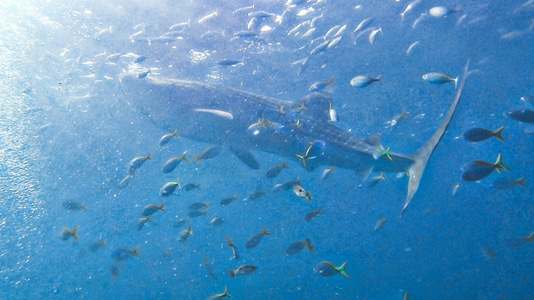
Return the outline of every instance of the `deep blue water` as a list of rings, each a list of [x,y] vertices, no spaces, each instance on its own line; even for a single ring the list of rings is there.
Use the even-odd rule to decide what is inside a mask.
[[[531,299],[534,295],[534,244],[521,240],[534,231],[532,125],[508,118],[505,111],[533,108],[519,99],[534,95],[533,23],[534,5],[520,1],[482,2],[423,1],[400,20],[408,1],[323,1],[299,1],[294,7],[282,1],[254,1],[229,2],[221,6],[208,1],[71,1],[3,1],[0,5],[0,152],[0,299],[205,299],[223,291],[225,286],[235,299],[402,299],[408,291],[412,299]],[[406,193],[407,177],[389,173],[384,181],[371,188],[354,172],[338,168],[327,180],[321,180],[322,167],[308,173],[297,160],[254,151],[262,169],[252,171],[225,148],[214,159],[182,164],[170,175],[160,171],[168,157],[201,152],[211,145],[179,138],[162,147],[157,142],[167,131],[137,111],[123,95],[119,78],[123,72],[150,70],[148,76],[187,79],[293,101],[305,96],[311,83],[335,77],[331,95],[340,119],[338,126],[362,138],[381,132],[383,144],[400,153],[411,154],[427,141],[439,125],[455,95],[454,84],[433,85],[420,79],[427,72],[444,72],[456,78],[469,58],[471,71],[457,112],[430,160],[419,189],[403,217],[399,217]],[[500,152],[511,172],[494,173],[478,182],[462,182],[462,166],[476,159],[493,162]],[[465,141],[461,134],[475,126],[495,130],[504,125],[504,143],[494,138],[477,144]],[[271,192],[275,184],[299,178],[314,200],[308,203],[290,192]],[[331,27],[347,25],[339,44],[323,52],[309,55]],[[184,183],[201,183],[200,190],[180,191],[164,199],[158,194],[161,185],[178,177]],[[346,263],[350,280],[338,275],[323,278],[312,269],[320,262]],[[166,201],[166,212],[153,214],[154,222],[137,231],[137,223],[144,205]],[[150,153],[153,158],[136,171],[127,188],[118,188],[132,158]],[[176,221],[187,216],[189,204],[198,201],[211,203],[208,212],[176,229]],[[250,38],[234,37],[234,33],[246,30],[253,12],[264,11],[274,14],[250,26],[260,35]],[[357,39],[352,32],[367,17],[375,17],[369,28],[382,28],[371,45],[368,33]],[[526,186],[497,191],[491,183],[502,177],[525,178]],[[316,253],[305,250],[292,257],[284,254],[288,245],[310,238]],[[381,81],[360,89],[349,85],[351,78],[361,75],[382,76]],[[157,41],[173,24],[188,22],[178,40]],[[441,18],[426,16],[413,26],[418,17],[439,5],[459,10]],[[138,246],[141,256],[115,261],[114,250]],[[245,264],[256,265],[259,270],[249,275],[229,278],[229,270]],[[253,249],[245,249],[246,241],[266,227],[270,233]],[[273,179],[265,178],[266,171],[286,161],[289,168]],[[61,239],[62,229],[79,227],[79,241]],[[61,205],[67,200],[86,204],[87,210],[68,211]],[[230,236],[241,253],[240,260],[233,260],[225,237]],[[194,232],[185,243],[179,242],[179,233],[190,224]],[[253,201],[242,200],[259,189],[269,194]],[[243,61],[235,66],[222,66],[216,63],[227,58]],[[321,208],[322,214],[307,223],[304,218],[307,213]],[[228,206],[220,206],[219,201],[236,194],[238,199]],[[391,120],[405,109],[410,114],[392,126]],[[301,70],[293,63],[308,56],[306,67]],[[222,226],[209,225],[215,216],[226,220]],[[381,229],[373,230],[381,218],[388,219]],[[133,65],[133,56],[141,55],[147,59]],[[304,37],[313,20],[315,31]],[[298,34],[287,34],[303,22]],[[418,41],[409,56],[407,47]],[[90,249],[101,240],[106,246]],[[206,257],[214,278],[203,263]]]

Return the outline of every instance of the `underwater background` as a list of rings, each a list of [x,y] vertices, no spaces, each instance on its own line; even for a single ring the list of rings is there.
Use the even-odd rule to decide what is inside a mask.
[[[0,299],[206,299],[227,292],[237,299],[532,299],[534,295],[534,236],[533,175],[534,171],[532,119],[517,121],[511,112],[534,110],[534,1],[512,1],[304,1],[27,1],[1,1],[0,7]],[[313,82],[334,80],[325,87],[339,116],[338,126],[363,139],[380,132],[382,143],[399,153],[411,154],[424,145],[438,127],[457,93],[453,81],[435,85],[422,79],[423,73],[438,72],[457,78],[470,58],[470,73],[456,114],[428,163],[418,191],[403,217],[399,217],[406,196],[407,176],[387,173],[383,181],[375,171],[365,180],[353,171],[337,168],[323,179],[325,166],[309,173],[297,159],[253,151],[261,169],[250,169],[224,147],[214,157],[195,164],[194,157],[212,145],[177,137],[160,147],[160,139],[170,132],[138,112],[124,96],[122,74],[191,80],[291,101],[307,96]],[[475,183],[461,180],[467,164],[477,159],[493,164],[500,152],[510,172],[495,172]],[[493,138],[480,142],[468,142],[462,135],[476,126],[494,131],[503,126],[503,141]],[[273,186],[298,179],[314,199],[306,201],[291,191],[279,191]],[[199,188],[179,189],[169,197],[160,196],[160,187],[179,178],[181,184],[200,184]],[[180,156],[186,150],[192,162],[182,162],[173,172],[165,174],[161,169],[169,157]],[[146,224],[138,222],[146,205],[165,201],[165,212],[157,211]],[[381,76],[379,81],[364,87],[351,86],[350,80],[358,75]],[[349,279],[327,268],[324,260],[338,266],[345,262]],[[230,278],[230,271],[245,265],[256,266],[256,271]],[[265,173],[285,162],[288,167],[271,179]],[[150,153],[151,159],[132,169],[130,161]],[[235,243],[241,257],[234,260],[228,237]],[[209,203],[199,210],[188,208],[194,202]],[[258,234],[262,237],[256,247],[246,247]],[[225,206],[220,203],[225,198],[235,199]],[[271,235],[261,235],[265,227]]]

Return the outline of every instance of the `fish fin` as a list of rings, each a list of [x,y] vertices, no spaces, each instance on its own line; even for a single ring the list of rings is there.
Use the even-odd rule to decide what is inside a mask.
[[[230,150],[244,163],[249,167],[253,169],[259,169],[260,167],[259,163],[258,162],[254,157],[251,152],[246,149],[241,148],[237,147],[231,147]]]
[[[500,152],[495,163],[494,164],[495,168],[498,173],[501,173],[502,170],[509,172],[510,170],[504,163],[502,158],[502,154]]]
[[[407,195],[400,216],[402,217],[416,192],[419,186],[420,182],[428,161],[435,148],[441,139],[447,128],[455,112],[457,106],[460,100],[465,83],[468,76],[468,69],[470,60],[469,59],[464,67],[464,72],[456,94],[455,98],[439,128],[435,132],[433,136],[429,139],[425,145],[420,148],[417,152],[412,155],[414,162],[412,166],[408,170],[409,182]]]
[[[367,169],[361,169],[357,171],[358,174],[362,180],[367,180],[369,176],[372,172],[374,168],[374,166]]]
[[[370,136],[364,141],[377,149],[377,151],[374,151],[373,154],[373,158],[376,160],[380,159],[380,157],[384,156],[384,153],[380,153],[379,149],[384,149],[380,141],[380,133],[377,133],[377,134]]]
[[[502,133],[505,127],[503,126],[501,127],[494,132],[493,135],[495,137],[501,141],[505,141],[503,137],[502,138]]]
[[[349,274],[346,271],[347,262],[344,262],[342,265],[336,268],[335,269],[343,276],[348,279],[349,278],[350,278]]]
[[[380,137],[381,137],[380,133],[378,133],[371,136],[369,136],[366,140],[365,138],[365,142],[375,147],[382,148],[383,148],[380,141]]]

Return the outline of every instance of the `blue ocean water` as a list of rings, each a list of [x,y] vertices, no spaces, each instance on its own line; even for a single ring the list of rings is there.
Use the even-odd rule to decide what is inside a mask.
[[[202,1],[4,1],[0,5],[0,94],[0,168],[0,299],[206,299],[226,289],[235,299],[401,299],[409,294],[411,299],[530,299],[534,296],[532,268],[534,247],[527,237],[534,231],[532,125],[508,118],[505,112],[533,108],[519,98],[534,96],[534,61],[532,57],[534,10],[532,1],[507,1],[484,3],[477,1],[232,1],[224,4]],[[380,132],[383,145],[398,153],[411,154],[424,145],[438,127],[457,93],[453,83],[431,84],[420,77],[433,71],[459,77],[470,58],[470,72],[457,112],[430,159],[418,191],[403,217],[399,217],[406,195],[407,177],[387,172],[384,181],[368,186],[378,172],[371,173],[367,182],[351,170],[337,168],[325,181],[320,178],[327,165],[309,172],[297,158],[252,151],[261,168],[251,170],[224,146],[218,156],[199,162],[182,162],[173,173],[164,174],[161,170],[166,160],[187,151],[190,157],[213,145],[179,137],[160,147],[159,139],[170,132],[149,115],[141,113],[135,103],[156,101],[127,93],[121,80],[125,74],[137,76],[139,81],[163,77],[190,80],[295,102],[309,93],[310,84],[334,77],[334,84],[327,87],[340,120],[337,125],[355,136],[365,138]],[[511,172],[494,173],[478,182],[462,182],[462,167],[475,159],[493,163],[500,152]],[[504,143],[494,138],[476,144],[463,140],[462,134],[475,126],[495,130],[504,125]],[[310,203],[289,191],[272,191],[274,185],[297,179],[314,198]],[[313,270],[323,260],[339,266],[346,261],[349,280],[340,275],[324,277]],[[170,197],[159,196],[160,187],[178,177],[182,183],[200,184],[200,189],[179,189]],[[156,212],[141,230],[137,226],[145,205],[165,201],[165,212]],[[125,187],[120,186],[132,159],[149,154],[153,157],[136,170]],[[499,190],[491,184],[500,178],[525,179],[526,186]],[[381,80],[361,89],[350,85],[350,80],[358,75],[381,76]],[[285,255],[289,245],[308,238],[314,246],[314,253],[305,248],[296,255]],[[191,219],[188,206],[195,202],[210,202],[206,214]],[[246,264],[258,267],[254,273],[229,278],[229,270]],[[272,234],[264,236],[256,247],[247,250],[246,242],[265,228]],[[288,166],[276,178],[266,178],[267,170],[286,161]],[[63,228],[78,228],[78,240],[62,238]],[[86,205],[86,210],[67,210],[62,204],[68,200]],[[226,237],[232,238],[242,257],[234,260]],[[194,233],[184,242],[179,241],[181,232],[190,225]],[[431,16],[438,5],[450,9],[444,17]],[[312,51],[322,43],[341,37],[338,44]],[[368,18],[373,21],[363,30],[353,32],[360,22]],[[118,251],[139,247],[140,258]],[[220,200],[236,195],[237,199],[227,206],[220,206]],[[321,214],[307,222],[305,215],[320,208]],[[258,190],[267,193],[260,198],[244,200]],[[218,227],[209,223],[215,216],[226,221]],[[201,129],[218,135],[218,126]],[[232,66],[222,60],[239,60]],[[178,97],[172,94],[161,94],[161,98]],[[405,110],[408,117],[395,118]]]

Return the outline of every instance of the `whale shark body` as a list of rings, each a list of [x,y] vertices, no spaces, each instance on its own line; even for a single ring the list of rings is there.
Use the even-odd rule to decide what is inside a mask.
[[[158,125],[170,131],[178,129],[180,136],[199,141],[227,147],[251,168],[258,169],[259,164],[251,153],[251,149],[299,160],[306,169],[311,170],[321,165],[325,165],[354,170],[365,178],[372,171],[400,173],[405,171],[409,176],[408,193],[400,216],[402,216],[418,188],[427,162],[450,122],[461,96],[466,80],[468,67],[467,63],[455,98],[445,118],[430,140],[416,152],[408,156],[391,152],[387,157],[377,138],[362,139],[352,135],[330,122],[329,113],[331,99],[326,95],[318,93],[311,94],[296,102],[282,100],[249,93],[235,89],[213,86],[197,82],[153,77],[140,79],[133,76],[127,76],[121,79],[125,98],[129,106],[152,120]]]

